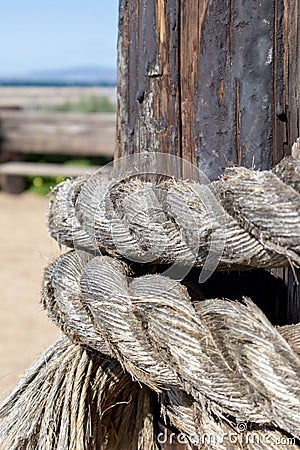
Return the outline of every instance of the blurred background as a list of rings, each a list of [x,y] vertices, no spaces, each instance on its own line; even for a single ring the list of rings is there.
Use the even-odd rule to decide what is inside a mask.
[[[4,397],[16,383],[24,371],[60,334],[59,330],[51,324],[40,304],[40,289],[44,267],[61,253],[59,247],[47,234],[46,217],[49,189],[66,177],[92,171],[112,160],[115,142],[116,100],[116,76],[118,0],[106,2],[97,0],[53,0],[49,2],[12,0],[1,5],[0,52],[0,249],[0,398]]]

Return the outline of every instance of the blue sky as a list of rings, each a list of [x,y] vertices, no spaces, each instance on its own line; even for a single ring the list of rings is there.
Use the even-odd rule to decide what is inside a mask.
[[[111,67],[116,64],[117,29],[118,0],[2,0],[0,11],[1,16],[0,33],[0,75],[19,75],[41,70],[62,69],[89,65]]]

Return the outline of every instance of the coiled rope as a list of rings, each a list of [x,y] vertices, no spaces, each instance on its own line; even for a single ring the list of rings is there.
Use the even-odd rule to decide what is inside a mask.
[[[186,288],[178,282],[159,275],[145,275],[128,281],[129,267],[123,263],[107,256],[92,257],[88,253],[71,251],[54,261],[46,271],[43,284],[42,301],[50,316],[74,342],[74,346],[66,339],[59,341],[31,371],[1,408],[0,415],[6,417],[1,439],[13,438],[8,448],[75,448],[98,448],[83,443],[86,438],[87,406],[95,396],[98,421],[93,427],[93,440],[100,432],[110,440],[110,445],[103,443],[103,448],[123,448],[104,431],[110,427],[100,419],[107,403],[130,402],[129,415],[135,421],[132,403],[140,388],[138,384],[131,381],[127,374],[160,394],[164,411],[174,425],[186,435],[192,443],[211,433],[216,439],[215,447],[209,446],[200,448],[229,448],[220,440],[240,422],[247,423],[247,432],[256,436],[267,435],[274,444],[280,441],[279,436],[299,437],[300,422],[300,362],[299,325],[274,328],[258,308],[248,298],[242,303],[218,299],[192,302]],[[155,448],[155,441],[148,428],[146,432],[152,443],[148,448]],[[80,430],[81,439],[76,445],[71,442]],[[142,388],[142,395],[150,395],[149,390]],[[135,437],[130,448],[138,448]],[[57,431],[52,430],[51,422],[57,423]],[[82,351],[85,346],[97,352]],[[124,404],[121,413],[128,417]],[[78,422],[77,410],[83,413]],[[20,408],[25,416],[20,421]],[[111,394],[110,389],[115,389],[116,393]],[[289,448],[298,448],[295,443]],[[61,444],[63,438],[67,444]]]
[[[158,180],[155,184],[137,179],[126,179],[116,183],[105,174],[99,176],[70,180],[57,186],[53,191],[50,199],[49,216],[49,232],[60,243],[68,246],[95,252],[105,251],[112,255],[142,261],[145,256],[154,261],[167,264],[188,264],[201,267],[207,258],[212,242],[224,251],[220,253],[219,267],[223,269],[277,267],[292,265],[300,266],[300,158],[284,158],[272,172],[264,171],[260,172],[242,168],[229,169],[221,179],[209,186],[191,181],[178,179]]]

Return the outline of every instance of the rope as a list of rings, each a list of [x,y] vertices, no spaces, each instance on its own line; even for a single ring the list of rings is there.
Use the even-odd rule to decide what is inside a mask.
[[[117,361],[72,343],[65,337],[55,343],[25,375],[18,386],[0,407],[0,418],[1,422],[0,437],[4,450],[93,450],[97,449],[114,450],[134,450],[138,449],[159,450],[158,442],[153,432],[155,428],[153,421],[153,397],[146,387],[132,381],[129,375],[124,372]],[[228,419],[220,421],[211,413],[207,402],[200,405],[184,392],[172,390],[160,395],[162,411],[168,415],[179,430],[185,433],[187,448],[192,448],[193,442],[198,447],[205,450],[224,450],[231,448],[242,450],[273,449],[299,449],[298,445],[282,431],[265,427],[252,430],[245,429],[243,423],[234,426]]]
[[[248,298],[242,303],[217,299],[192,303],[186,288],[178,282],[159,275],[148,275],[135,278],[129,284],[126,275],[130,271],[125,264],[107,256],[97,257],[81,254],[82,258],[72,251],[54,262],[46,271],[42,298],[48,313],[70,338],[118,359],[124,369],[152,389],[168,397],[168,403],[174,395],[178,404],[179,393],[183,388],[198,403],[209,402],[209,409],[220,423],[227,416],[235,417],[238,422],[251,422],[258,425],[279,428],[299,438],[300,420],[300,375],[299,342],[294,335],[299,333],[299,326],[283,327],[282,334],[270,324],[261,311]],[[171,400],[171,407],[175,416],[180,417],[181,429],[192,431],[188,423],[183,425],[182,414]]]
[[[42,289],[42,302],[50,318],[59,325],[65,335],[30,369],[14,392],[0,406],[0,440],[7,450],[85,450],[99,448],[103,450],[160,449],[155,426],[158,405],[163,418],[185,435],[187,448],[220,449],[251,449],[299,448],[300,431],[300,324],[274,328],[257,306],[248,297],[239,302],[223,299],[199,300],[192,282],[183,284],[162,274],[154,274],[158,263],[205,267],[207,259],[212,258],[220,269],[300,266],[300,161],[298,157],[285,159],[271,172],[259,172],[238,168],[227,170],[223,178],[209,186],[186,180],[152,177],[150,181],[130,177],[120,180],[106,174],[66,181],[55,188],[51,194],[49,210],[49,231],[57,241],[75,249],[56,259],[45,271]],[[228,439],[233,432],[237,438],[233,445]],[[203,436],[211,436],[213,440],[203,441]],[[139,277],[142,266],[147,274]]]
[[[167,264],[178,264],[202,267],[211,251],[215,253],[215,258],[220,269],[279,267],[291,265],[298,267],[300,263],[300,159],[290,157],[284,159],[272,172],[264,171],[260,172],[239,167],[228,169],[222,178],[209,186],[191,181],[170,178],[166,180],[146,181],[135,178],[129,178],[119,181],[104,174],[64,182],[56,187],[51,193],[48,220],[50,234],[61,244],[92,252],[102,252],[140,262],[151,262]]]
[[[135,450],[141,448],[152,449],[156,448],[152,422],[151,392],[145,387],[141,390],[139,384],[132,382],[131,377],[124,372],[116,360],[110,359],[99,353],[89,351],[81,346],[73,344],[64,336],[53,345],[25,375],[18,386],[5,401],[0,408],[0,418],[6,418],[1,421],[0,437],[3,450],[48,450],[52,449],[67,450],[99,449],[114,450]]]

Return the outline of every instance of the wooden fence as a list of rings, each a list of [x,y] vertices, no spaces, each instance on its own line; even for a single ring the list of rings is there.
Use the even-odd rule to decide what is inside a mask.
[[[1,153],[29,153],[104,156],[112,157],[114,153],[115,141],[115,130],[116,118],[115,114],[46,113],[18,111],[5,111],[0,111]]]
[[[114,154],[116,134],[116,115],[104,113],[97,114],[59,113],[43,113],[1,109],[0,114],[0,178],[2,190],[16,194],[21,192],[25,189],[24,176],[29,175],[54,176],[75,176],[80,175],[87,170],[82,167],[65,165],[52,163],[30,163],[23,161],[25,154],[60,155],[66,155],[72,157],[102,156],[112,158]],[[90,167],[90,171],[97,167]]]

